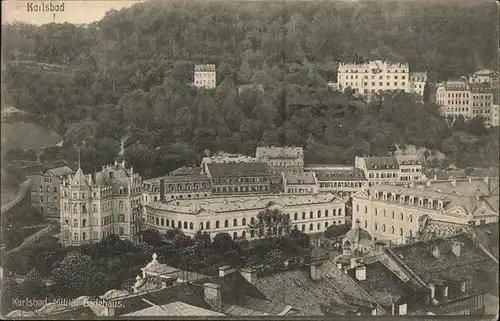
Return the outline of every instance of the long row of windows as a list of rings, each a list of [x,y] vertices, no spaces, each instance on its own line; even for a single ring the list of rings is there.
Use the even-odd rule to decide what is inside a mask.
[[[213,193],[217,193],[246,192],[265,192],[269,191],[269,186],[267,185],[261,186],[263,185],[258,185],[260,186],[238,186],[218,187],[214,187],[212,190]]]
[[[374,230],[378,232],[379,231],[386,233],[388,232],[388,229],[386,228],[386,224],[382,224],[380,230],[377,222],[375,222],[374,225]],[[399,230],[399,236],[404,236],[404,229],[401,227]],[[413,237],[413,232],[410,228],[408,231],[408,233],[406,236],[411,237]],[[392,226],[390,228],[390,233],[395,234],[395,228],[396,227]],[[367,228],[368,228],[368,224],[366,220],[364,222],[364,227]]]
[[[379,214],[378,208],[376,208],[375,207],[373,215],[378,216]],[[401,212],[399,216],[399,218],[402,222],[404,219],[405,215]],[[408,221],[411,222],[413,222],[413,216],[410,214],[408,217]],[[358,203],[356,206],[356,212],[360,213],[360,207]],[[368,214],[368,207],[366,206],[364,206],[364,213],[367,214]],[[384,216],[382,217],[386,217],[386,209],[383,209],[383,211],[381,214]],[[393,210],[391,214],[392,219],[395,219],[395,213]]]
[[[193,230],[194,226],[192,222],[189,223],[185,221],[178,221],[177,224],[174,220],[170,220],[153,216],[154,215],[148,215],[148,223],[158,225],[156,226],[174,227],[188,229]],[[330,213],[328,209],[322,212],[323,211],[319,210],[317,212],[311,211],[306,216],[306,212],[298,213],[294,213],[293,217],[293,221],[304,220],[308,217],[308,219],[322,218],[322,216],[329,217]],[[239,222],[238,219],[233,219],[231,227],[243,226],[247,225],[247,218],[242,218]],[[209,221],[205,223],[201,222],[199,226],[200,230],[207,229],[207,230],[211,229],[211,225]],[[341,208],[337,209],[333,209],[332,216],[341,216],[343,212]],[[224,222],[224,228],[230,227],[230,220],[226,219]],[[215,228],[217,229],[221,227],[220,221],[218,219],[215,223]],[[251,225],[255,223],[255,219],[253,216],[250,220]],[[286,217],[291,220],[290,214],[286,214]]]

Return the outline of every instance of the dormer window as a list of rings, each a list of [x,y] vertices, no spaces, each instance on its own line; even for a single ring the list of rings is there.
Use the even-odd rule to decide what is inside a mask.
[[[438,208],[436,209],[441,210],[443,209],[443,202],[444,201],[440,200],[438,202]]]

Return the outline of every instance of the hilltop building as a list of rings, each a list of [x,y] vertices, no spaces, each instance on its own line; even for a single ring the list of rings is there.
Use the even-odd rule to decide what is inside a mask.
[[[44,174],[31,176],[31,205],[40,210],[41,214],[51,218],[59,218],[60,214],[60,197],[61,193],[60,188],[62,181],[67,180],[69,176],[75,172],[72,169],[66,166],[65,166],[47,170]]]
[[[406,63],[396,63],[377,60],[361,64],[351,63],[340,63],[338,70],[338,82],[340,91],[350,87],[356,93],[364,95],[372,95],[380,92],[392,90],[401,90],[406,92],[410,92],[410,82],[409,65]]]
[[[468,119],[472,118],[472,97],[470,85],[465,80],[460,80],[456,81],[448,81],[437,86],[436,93],[436,103],[441,106],[441,114],[446,117],[454,121],[460,115],[464,117],[464,119]]]
[[[331,224],[340,225],[344,224],[346,218],[345,201],[330,194],[317,195],[300,195],[274,196],[270,195],[252,196],[228,196],[221,198],[193,199],[189,200],[184,199],[164,202],[154,202],[146,205],[146,224],[148,228],[156,229],[162,232],[172,228],[179,228],[185,235],[192,236],[199,231],[207,231],[212,238],[218,233],[224,232],[232,235],[234,239],[241,238],[251,239],[258,236],[249,230],[249,225],[254,224],[259,212],[277,209],[290,218],[292,228],[298,229],[306,233],[323,233]],[[282,231],[276,230],[272,232],[279,236]]]
[[[212,89],[216,88],[216,68],[215,64],[201,64],[199,65],[195,65],[194,72],[194,85],[199,88]]]
[[[61,235],[61,243],[65,246],[77,246],[98,241],[107,236],[113,234],[125,239],[131,239],[141,228],[142,223],[141,200],[141,193],[142,185],[141,178],[132,168],[127,169],[124,162],[120,163],[115,162],[115,164],[106,166],[99,172],[94,175],[84,175],[80,168],[61,184],[61,209],[60,213]]]
[[[497,71],[495,71],[487,69],[482,69],[469,76],[469,83],[474,84],[481,84],[485,83],[489,85],[493,88],[497,88],[499,75]]]

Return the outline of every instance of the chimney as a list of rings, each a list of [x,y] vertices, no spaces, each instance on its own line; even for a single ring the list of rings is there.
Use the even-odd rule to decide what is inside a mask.
[[[358,266],[357,268],[356,266],[355,274],[356,278],[358,281],[362,281],[366,280],[366,267],[364,266]]]
[[[161,202],[165,202],[165,183],[164,185],[165,180],[164,179],[160,179],[160,200]]]
[[[439,244],[435,243],[433,244],[432,245],[432,254],[435,258],[439,258],[440,256],[440,249]]]
[[[222,301],[220,285],[211,283],[205,283],[203,284],[204,290],[204,298],[205,302],[209,304],[212,309],[216,311],[221,311],[222,309]]]
[[[430,180],[427,180],[426,182],[426,186],[429,187],[431,186],[431,184]]]
[[[228,265],[224,265],[224,266],[219,267],[219,276],[222,277],[232,274],[234,271],[235,273],[235,269]]]
[[[336,265],[337,269],[342,270],[342,263],[338,262]]]
[[[429,284],[429,288],[431,292],[431,299],[435,299],[436,295],[435,297],[435,291],[436,289],[435,284]]]
[[[244,268],[240,270],[240,273],[249,283],[254,284],[257,279],[257,270],[252,268]]]
[[[452,242],[452,252],[456,257],[460,257],[461,247],[461,242],[456,240]]]
[[[124,169],[125,167],[125,160],[122,160],[121,164]]]
[[[468,180],[469,184],[472,184],[472,177],[470,176],[469,175]]]
[[[321,263],[315,262],[310,264],[310,276],[312,280],[317,281],[321,279]]]

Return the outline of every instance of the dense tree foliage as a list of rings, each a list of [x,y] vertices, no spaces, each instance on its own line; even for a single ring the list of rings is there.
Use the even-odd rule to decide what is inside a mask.
[[[3,56],[7,62],[5,77],[7,100],[20,109],[30,111],[65,138],[63,151],[56,157],[75,162],[76,156],[75,145],[82,147],[82,164],[85,171],[92,171],[121,154],[145,177],[160,175],[180,165],[197,163],[205,150],[252,153],[258,144],[306,146],[306,162],[352,163],[354,155],[386,155],[394,144],[423,146],[444,152],[456,165],[496,166],[498,150],[497,132],[472,131],[479,138],[472,145],[454,136],[455,129],[449,129],[429,100],[429,89],[425,94],[425,109],[410,95],[392,93],[369,105],[356,101],[352,95],[331,92],[325,83],[336,78],[335,72],[338,61],[363,61],[368,59],[407,60],[414,71],[428,70],[432,81],[458,77],[484,67],[494,68],[497,59],[496,44],[496,9],[493,3],[460,3],[460,7],[426,1],[398,2],[215,2],[153,2],[135,5],[128,9],[108,12],[102,20],[83,28],[68,24],[50,24],[39,27],[19,23],[3,26]],[[194,63],[216,63],[218,73],[216,90],[197,90],[191,87]],[[238,91],[239,85],[260,84],[263,88],[253,87]],[[122,151],[119,143],[126,133],[130,134]],[[492,150],[475,160],[480,150]]]

